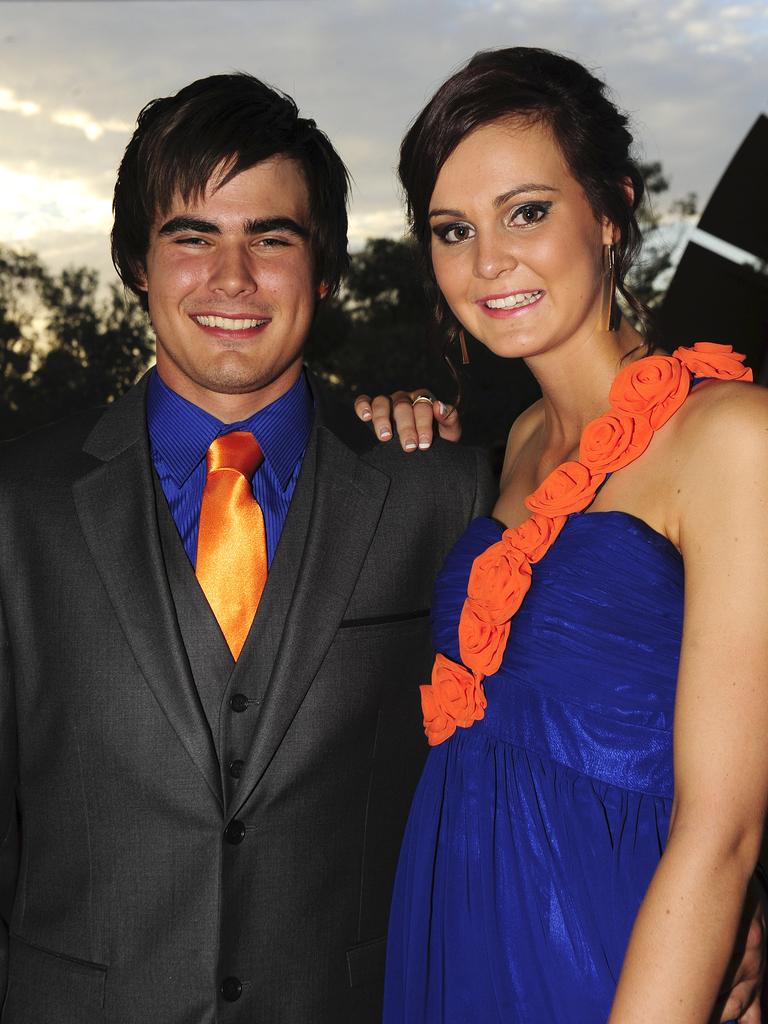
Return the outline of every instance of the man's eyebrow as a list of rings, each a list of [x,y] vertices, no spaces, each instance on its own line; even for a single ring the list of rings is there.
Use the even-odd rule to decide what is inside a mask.
[[[305,239],[309,237],[308,229],[289,217],[271,217],[247,220],[243,228],[245,234],[256,235],[280,231],[288,232],[300,238]]]
[[[185,231],[209,234],[220,235],[221,231],[215,223],[195,217],[181,215],[172,218],[160,227],[158,235],[170,235]]]
[[[518,195],[531,192],[557,192],[561,191],[553,186],[539,183],[524,183],[509,190],[494,198],[493,203],[494,207],[499,208],[510,200]],[[429,211],[429,217],[446,216],[460,217],[464,216],[462,211],[454,209],[440,208]]]
[[[243,233],[247,235],[257,235],[279,231],[288,232],[300,238],[305,239],[309,237],[308,229],[289,217],[275,216],[277,217],[258,218],[246,220],[243,225]],[[169,219],[159,230],[159,235],[166,236],[186,232],[216,235],[221,235],[221,230],[216,223],[188,215],[180,215]]]

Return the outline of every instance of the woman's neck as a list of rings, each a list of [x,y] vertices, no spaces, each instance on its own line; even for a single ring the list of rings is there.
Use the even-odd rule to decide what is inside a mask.
[[[540,438],[540,452],[561,461],[578,448],[579,439],[586,424],[607,410],[610,387],[626,356],[632,353],[631,359],[641,358],[645,351],[643,337],[624,320],[617,332],[596,331],[583,341],[574,340],[526,361],[541,387],[544,413]]]

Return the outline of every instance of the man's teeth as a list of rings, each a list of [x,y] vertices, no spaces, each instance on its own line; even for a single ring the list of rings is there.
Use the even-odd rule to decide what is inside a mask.
[[[531,303],[537,299],[542,293],[541,289],[527,293],[520,293],[496,299],[489,299],[484,303],[488,308],[495,309],[508,309],[526,305]]]
[[[234,331],[250,329],[260,326],[268,322],[267,319],[235,319],[218,316],[194,316],[193,319],[202,326],[213,327],[221,329]]]

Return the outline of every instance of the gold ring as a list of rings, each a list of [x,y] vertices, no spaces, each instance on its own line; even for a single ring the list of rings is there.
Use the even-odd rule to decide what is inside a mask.
[[[434,401],[433,396],[421,394],[416,397],[410,401],[413,408],[416,404],[420,402],[426,402],[432,405]]]

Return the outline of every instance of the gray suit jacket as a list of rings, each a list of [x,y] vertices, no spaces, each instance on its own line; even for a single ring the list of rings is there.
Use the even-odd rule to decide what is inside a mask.
[[[234,668],[181,547],[152,470],[145,420],[144,382],[102,414],[86,414],[6,445],[0,457],[0,986],[6,988],[1,1024],[254,1024],[335,1024],[378,1020],[387,911],[397,853],[410,798],[425,752],[417,685],[427,680],[431,662],[428,612],[433,579],[446,552],[473,516],[488,510],[493,488],[485,463],[475,450],[437,443],[430,453],[404,456],[394,444],[379,446],[345,408],[338,419],[323,398],[263,599],[243,652]]]

